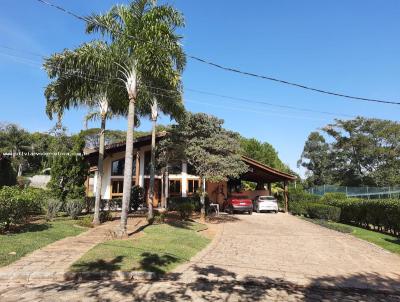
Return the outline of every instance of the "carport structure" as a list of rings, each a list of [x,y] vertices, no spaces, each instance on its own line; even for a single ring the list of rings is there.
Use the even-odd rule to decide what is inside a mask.
[[[248,166],[248,171],[240,176],[239,179],[231,179],[227,181],[217,183],[207,182],[206,189],[208,195],[212,203],[217,203],[222,207],[227,197],[235,193],[240,192],[252,199],[258,196],[272,195],[271,188],[271,183],[281,183],[283,187],[284,203],[284,210],[288,212],[288,183],[295,180],[296,176],[277,170],[251,158],[244,156],[240,159]],[[242,191],[242,181],[249,181],[257,184],[255,190]]]
[[[286,173],[270,167],[262,163],[248,157],[242,155],[242,160],[248,165],[249,169],[247,173],[243,174],[240,178],[241,180],[254,182],[257,183],[256,191],[264,189],[266,185],[268,189],[268,194],[271,194],[271,183],[282,183],[284,190],[283,192],[284,196],[285,212],[289,211],[288,210],[288,183],[295,180],[296,176]]]

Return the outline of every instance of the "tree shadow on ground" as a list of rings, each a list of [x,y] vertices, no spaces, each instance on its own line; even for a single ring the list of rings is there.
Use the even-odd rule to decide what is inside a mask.
[[[54,299],[59,295],[65,298],[70,296],[76,299],[79,292],[82,297],[105,301],[118,301],[122,299],[132,301],[261,301],[304,301],[308,302],[325,300],[330,301],[400,301],[400,278],[391,279],[375,274],[356,274],[348,276],[326,276],[312,279],[307,285],[300,285],[294,281],[285,280],[280,278],[272,278],[264,276],[256,276],[248,275],[240,278],[236,273],[217,266],[209,266],[195,266],[191,268],[193,274],[177,273],[168,274],[159,281],[113,281],[109,280],[100,282],[94,281],[84,283],[68,282],[61,284],[53,284],[38,286],[29,289],[24,287],[23,291],[32,291],[29,297],[43,300]],[[151,253],[148,258],[153,264],[159,261],[170,261],[170,259],[154,259]],[[18,292],[23,297],[28,297],[26,294]],[[25,301],[21,297],[20,301]]]
[[[31,233],[44,231],[48,229],[52,228],[52,225],[48,223],[29,223],[29,224],[18,226],[14,226],[7,232],[5,232],[6,235],[10,235],[24,233]]]
[[[128,233],[128,237],[130,237],[141,232],[148,227],[152,225],[153,224],[145,223],[147,224],[143,225],[136,229],[132,232]],[[118,237],[117,235],[116,237]]]
[[[391,239],[385,238],[384,240],[388,242],[400,245],[400,238],[396,239]]]
[[[166,223],[167,224],[174,227],[186,229],[191,230],[193,230],[193,227],[196,222],[194,220],[188,219],[190,220],[167,220]]]
[[[158,274],[161,275],[165,274],[166,272],[164,267],[170,264],[175,263],[180,261],[181,259],[178,258],[174,256],[167,254],[161,255],[153,253],[145,252],[141,254],[142,259],[140,261],[140,268],[145,271],[153,272]]]
[[[73,268],[74,271],[89,272],[102,272],[107,271],[111,272],[120,269],[120,265],[122,262],[124,258],[124,256],[118,256],[113,259],[109,261],[108,261],[102,259],[95,261],[79,263],[74,264],[72,268]]]

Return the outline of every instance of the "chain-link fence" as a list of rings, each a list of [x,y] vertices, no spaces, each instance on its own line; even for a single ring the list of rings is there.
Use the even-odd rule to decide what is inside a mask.
[[[338,192],[346,194],[346,196],[350,197],[369,198],[400,198],[400,186],[382,187],[372,187],[368,186],[362,187],[349,187],[345,186],[325,185],[314,187],[307,190],[312,194],[323,196],[325,193],[334,192]]]

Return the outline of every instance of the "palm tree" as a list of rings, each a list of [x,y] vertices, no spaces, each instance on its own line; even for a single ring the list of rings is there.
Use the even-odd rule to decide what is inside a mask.
[[[154,96],[153,98],[153,102],[151,106],[151,111],[150,118],[152,122],[151,147],[150,174],[149,192],[148,209],[148,220],[153,219],[154,184],[155,186],[155,168],[156,164],[155,160],[156,146],[156,133],[157,121],[160,111],[164,114],[169,114],[173,118],[179,121],[183,117],[185,112],[182,99],[180,93],[173,90],[163,89],[165,94],[158,94],[158,97]]]
[[[155,6],[155,1],[149,0],[136,0],[128,5],[115,5],[106,14],[94,15],[87,18],[87,33],[98,33],[107,38],[111,38],[112,43],[130,57],[124,63],[120,64],[122,77],[129,98],[128,113],[128,124],[126,145],[124,181],[121,220],[119,233],[122,237],[127,234],[126,230],[129,201],[130,201],[133,157],[133,142],[135,107],[137,102],[151,102],[151,95],[157,92],[154,84],[162,81],[172,87],[180,87],[180,77],[186,61],[182,47],[179,42],[181,37],[174,33],[177,27],[182,27],[184,23],[182,15],[172,7],[168,5]]]
[[[105,142],[105,138],[106,120],[113,114],[125,115],[126,106],[123,104],[127,97],[124,89],[117,85],[117,78],[109,78],[117,67],[109,62],[111,51],[106,43],[93,42],[85,44],[72,51],[67,50],[59,54],[54,54],[45,60],[44,66],[50,78],[54,79],[47,87],[45,91],[45,95],[47,99],[47,105],[46,110],[49,117],[52,118],[53,113],[57,113],[60,122],[64,110],[73,107],[87,106],[91,109],[98,108],[96,115],[100,117],[101,123],[101,129],[99,135],[98,175],[97,179],[95,197],[95,206],[93,224],[96,225],[100,224],[100,210]]]

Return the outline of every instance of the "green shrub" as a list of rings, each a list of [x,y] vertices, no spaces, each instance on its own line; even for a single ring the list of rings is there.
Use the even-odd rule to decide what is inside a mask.
[[[70,217],[75,220],[75,218],[76,220],[83,210],[85,206],[85,204],[83,200],[81,199],[68,199],[65,205],[65,210]]]
[[[400,199],[370,199],[346,198],[345,193],[326,193],[321,199],[316,202],[309,202],[307,195],[301,190],[292,190],[291,197],[289,204],[289,209],[292,214],[320,218],[329,216],[331,218],[322,218],[336,221],[337,211],[321,207],[320,205],[336,207],[340,209],[340,214],[339,221],[344,223],[357,225],[368,229],[372,228],[399,236],[400,236]],[[316,206],[312,204],[321,204]]]
[[[153,218],[149,220],[148,221],[149,224],[163,224],[165,221],[166,216],[165,213],[163,213],[155,212]]]
[[[323,195],[320,200],[321,202],[328,203],[332,201],[337,201],[346,200],[347,198],[346,194],[341,192],[328,192]]]
[[[61,209],[62,205],[62,201],[58,199],[54,198],[49,198],[46,202],[46,220],[52,221],[57,215],[58,213]]]
[[[336,222],[340,220],[340,215],[341,209],[337,207],[323,204],[315,203],[308,203],[306,207],[306,210],[307,216],[313,219],[320,219],[334,221]]]
[[[297,215],[304,216],[307,214],[306,208],[307,202],[303,202],[297,201],[299,202],[291,201],[293,202],[289,202],[289,212],[293,214],[293,215]]]
[[[372,199],[368,200],[354,199],[346,199],[348,200],[340,201],[336,200],[329,203],[333,205],[341,208],[341,216],[340,220],[345,223],[355,224],[367,228],[375,228],[398,235],[400,235],[400,199]]]
[[[30,217],[33,215],[41,214],[43,211],[43,201],[46,197],[44,190],[40,189],[29,188],[21,189],[17,187],[9,187],[5,186],[0,189],[0,230],[8,230],[11,225],[19,225],[28,222]]]
[[[339,207],[323,204],[311,202],[293,202],[289,204],[289,210],[293,215],[297,215],[306,216],[315,219],[322,219],[334,221],[340,221],[340,216],[341,210]]]
[[[112,221],[113,220],[113,216],[110,210],[105,210],[107,211],[101,211],[100,214],[100,221],[101,223],[109,221]]]
[[[195,210],[195,208],[193,204],[188,202],[183,202],[185,203],[178,204],[176,210],[179,212],[181,219],[185,220],[189,218],[194,210]]]
[[[4,157],[2,153],[0,153],[0,188],[4,186],[14,186],[16,183],[16,176],[17,174],[13,167],[11,163],[11,159],[5,156]]]
[[[139,207],[144,205],[145,201],[144,196],[144,189],[141,187],[137,185],[136,185],[131,188],[131,193],[129,209],[132,211],[137,211]]]
[[[193,205],[193,211],[199,212],[201,210],[201,206],[200,197],[197,193],[192,196],[186,197],[173,197],[168,199],[167,206],[169,210],[173,211],[177,211],[180,204],[185,203],[189,203]],[[209,206],[210,202],[208,196],[206,196],[205,199],[205,205],[206,209]]]
[[[311,194],[305,191],[301,188],[289,188],[288,194],[288,198],[289,202],[318,202],[320,198],[320,196]]]
[[[91,215],[87,216],[86,216],[81,219],[80,218],[77,222],[77,224],[83,227],[92,228],[93,226],[92,221],[93,223],[93,216]]]

